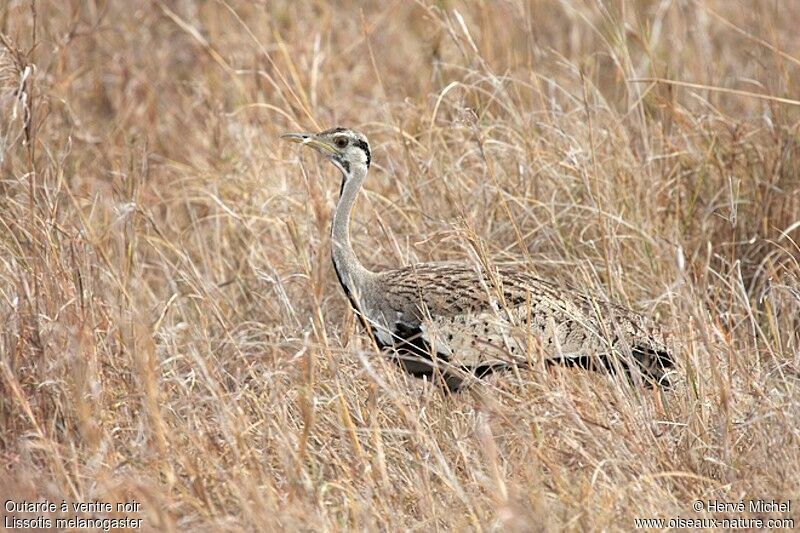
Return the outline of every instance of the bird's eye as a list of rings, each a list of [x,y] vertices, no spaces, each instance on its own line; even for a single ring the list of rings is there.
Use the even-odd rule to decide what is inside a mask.
[[[347,138],[343,137],[339,137],[334,140],[334,142],[335,146],[341,149],[347,146],[348,142]]]

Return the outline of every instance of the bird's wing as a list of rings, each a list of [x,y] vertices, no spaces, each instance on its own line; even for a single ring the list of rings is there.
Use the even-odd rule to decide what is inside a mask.
[[[599,298],[562,288],[524,272],[504,269],[488,275],[466,265],[440,264],[418,264],[380,273],[382,307],[396,318],[402,329],[415,331],[421,345],[454,365],[473,368],[485,365],[515,364],[526,361],[534,354],[567,362],[580,360],[593,356],[606,357],[615,351],[631,354],[647,371],[657,363],[663,366],[672,366],[672,361],[659,330],[640,315]]]

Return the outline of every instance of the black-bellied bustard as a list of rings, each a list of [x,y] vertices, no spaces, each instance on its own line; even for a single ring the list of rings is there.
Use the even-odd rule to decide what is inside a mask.
[[[341,285],[363,324],[370,329],[378,346],[387,351],[411,374],[418,377],[441,375],[449,389],[459,388],[469,376],[482,377],[495,370],[529,363],[531,352],[543,354],[547,361],[614,372],[619,368],[630,376],[641,375],[648,384],[667,384],[666,373],[674,364],[660,331],[641,316],[624,308],[575,291],[567,290],[524,272],[506,268],[490,271],[467,264],[425,263],[379,272],[369,271],[358,259],[351,245],[349,226],[352,209],[371,162],[370,148],[365,135],[343,128],[335,128],[318,133],[292,133],[283,135],[284,139],[310,146],[331,161],[342,173],[341,193],[333,215],[331,238],[333,264]]]

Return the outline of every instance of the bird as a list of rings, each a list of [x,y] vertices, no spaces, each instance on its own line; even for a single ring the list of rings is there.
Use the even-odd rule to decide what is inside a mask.
[[[330,241],[332,262],[339,283],[363,326],[369,331],[378,348],[413,376],[437,382],[448,390],[456,391],[497,371],[532,366],[532,356],[541,354],[546,365],[562,365],[606,372],[612,375],[623,373],[633,382],[653,387],[670,388],[669,374],[676,363],[661,328],[640,314],[586,292],[567,288],[517,268],[499,266],[491,268],[466,262],[418,263],[375,272],[365,267],[354,252],[350,235],[350,220],[355,202],[367,175],[372,159],[368,137],[354,130],[338,127],[315,133],[285,133],[281,138],[314,149],[341,172],[340,194],[332,215]]]

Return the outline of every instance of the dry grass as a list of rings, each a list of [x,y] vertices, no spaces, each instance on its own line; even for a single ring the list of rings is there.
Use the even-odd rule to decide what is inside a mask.
[[[0,6],[0,349],[0,499],[140,501],[148,530],[632,529],[635,517],[724,516],[691,511],[692,500],[792,499],[795,519],[800,496],[800,51],[797,38],[800,2],[669,1],[632,3],[584,1],[430,2],[240,2],[231,0],[140,2],[12,0]],[[276,140],[281,131],[349,125],[371,136],[375,164],[356,212],[353,241],[365,264],[377,268],[418,261],[485,257],[496,263],[516,263],[559,282],[590,288],[655,317],[674,332],[682,378],[674,391],[657,395],[596,374],[568,370],[503,376],[453,397],[403,374],[376,354],[352,315],[329,266],[328,222],[339,184],[335,169]]]

